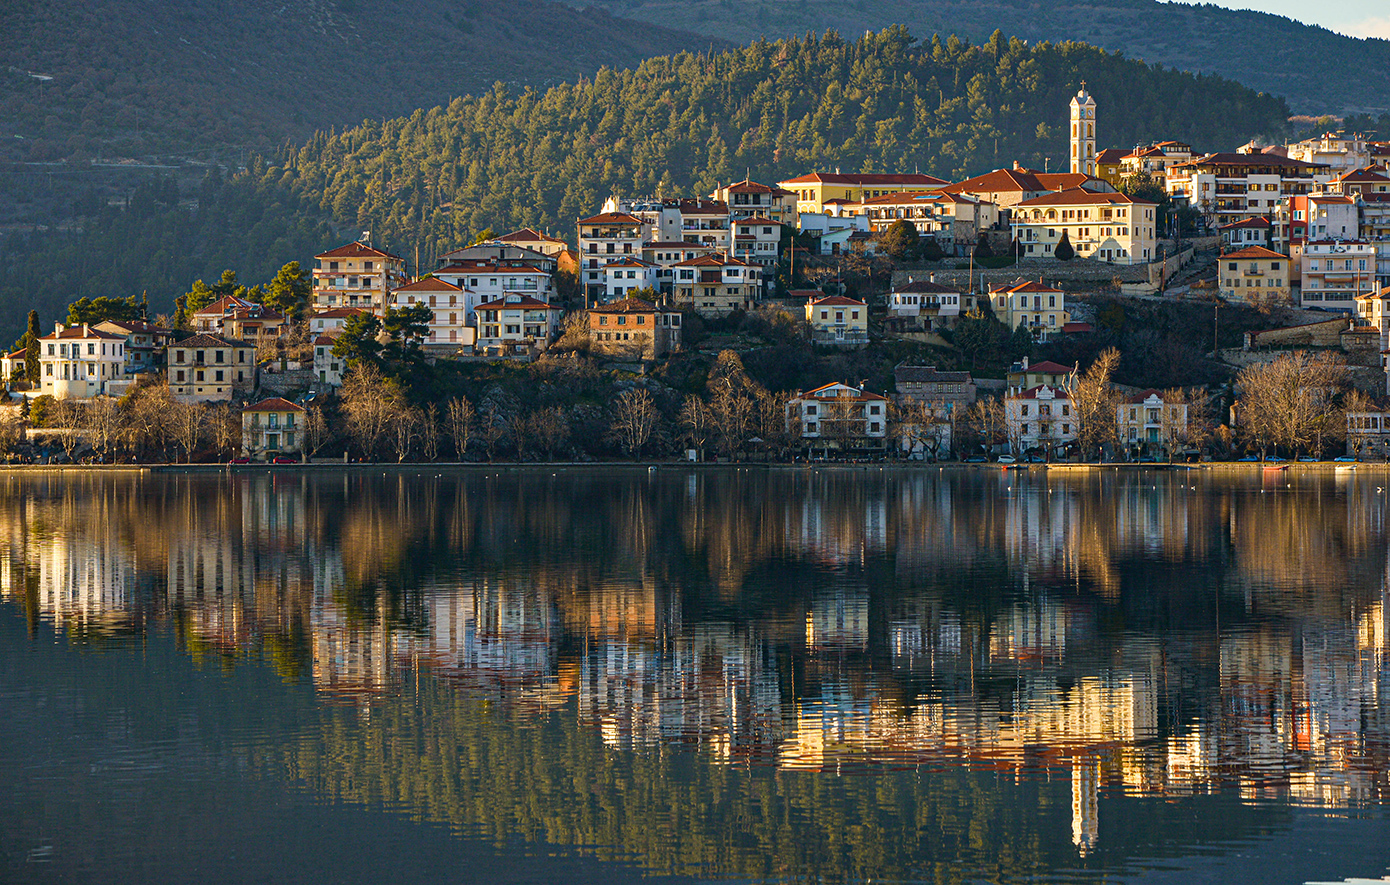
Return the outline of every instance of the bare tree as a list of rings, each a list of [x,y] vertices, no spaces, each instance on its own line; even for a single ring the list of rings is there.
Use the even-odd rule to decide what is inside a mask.
[[[505,421],[506,435],[516,453],[517,462],[524,462],[527,449],[532,441],[533,426],[531,416],[519,410]]]
[[[401,396],[397,386],[384,378],[376,368],[364,362],[360,362],[354,366],[345,379],[341,391],[342,410],[346,419],[345,423],[349,434],[365,457],[376,458],[382,440],[386,437],[399,413]]]
[[[967,409],[959,425],[965,438],[961,447],[979,445],[987,452],[991,452],[998,446],[1007,441],[1006,425],[1003,406],[999,400],[990,397],[979,399]]]
[[[8,459],[24,435],[24,425],[21,417],[16,410],[6,409],[0,412],[0,453]]]
[[[437,460],[441,433],[438,407],[431,403],[420,413],[421,417],[419,436],[423,457],[428,461],[432,462]]]
[[[415,441],[419,435],[419,430],[423,417],[419,410],[409,406],[400,406],[394,411],[389,424],[389,433],[390,443],[398,463],[404,462],[410,455]]]
[[[1120,359],[1120,352],[1113,347],[1104,350],[1084,373],[1072,376],[1068,392],[1074,414],[1077,440],[1083,459],[1093,452],[1098,460],[1101,456],[1104,445],[1114,440],[1116,435],[1117,401],[1111,382],[1111,377]]]
[[[563,407],[556,406],[539,410],[532,415],[531,423],[536,443],[545,454],[548,460],[553,458],[556,453],[569,439],[571,430],[568,418]]]
[[[858,397],[840,396],[821,401],[820,430],[821,438],[828,443],[834,443],[837,450],[843,453],[864,440],[866,419],[864,413],[864,405]]]
[[[206,407],[200,402],[177,403],[170,416],[170,428],[174,439],[185,452],[185,461],[190,462],[203,435]]]
[[[1237,424],[1253,445],[1260,450],[1262,457],[1272,448],[1284,447],[1292,454],[1309,450],[1321,450],[1323,436],[1335,434],[1339,415],[1333,404],[1345,382],[1345,366],[1337,355],[1325,353],[1314,355],[1298,351],[1281,355],[1271,362],[1248,366],[1239,373],[1236,382],[1239,394],[1236,406]]]
[[[477,427],[477,415],[472,403],[464,396],[449,400],[446,409],[446,417],[449,427],[450,436],[454,443],[459,461],[464,460],[469,443]]]
[[[1352,389],[1343,398],[1341,411],[1344,416],[1346,441],[1351,454],[1359,461],[1368,444],[1380,436],[1380,427],[1372,429],[1366,413],[1379,411],[1369,396],[1357,389]]]
[[[310,405],[306,410],[302,432],[303,436],[303,452],[306,459],[314,457],[323,447],[327,442],[330,434],[323,408],[316,405]]]
[[[492,462],[494,458],[496,447],[507,435],[507,425],[504,417],[493,404],[489,403],[484,409],[478,423],[477,436],[486,449],[488,461]]]
[[[109,396],[100,396],[92,399],[85,410],[84,419],[84,427],[87,438],[101,461],[105,463],[113,458],[125,435],[126,428],[125,417],[118,402]]]
[[[560,337],[550,349],[556,351],[563,351],[585,353],[589,351],[591,344],[588,315],[587,311],[577,311],[567,315],[563,322]]]
[[[755,396],[756,416],[756,431],[761,440],[763,449],[777,457],[781,457],[791,445],[793,439],[787,418],[787,407],[788,399],[786,395],[758,389]]]
[[[950,425],[939,418],[934,407],[925,401],[907,398],[895,407],[893,416],[896,435],[910,455],[920,447],[933,461],[937,461]]]
[[[619,396],[614,406],[614,416],[609,433],[619,444],[628,457],[634,457],[645,447],[655,431],[661,416],[649,392],[641,388],[634,388],[626,391]]]
[[[82,411],[83,407],[77,401],[70,399],[62,399],[55,402],[50,421],[51,425],[60,431],[60,444],[69,460],[73,459],[82,442],[82,434],[84,422]]]
[[[131,447],[138,458],[143,458],[150,449],[163,453],[169,442],[169,418],[176,404],[167,386],[160,384],[152,384],[140,387],[127,397],[124,408],[126,412],[128,436]]]
[[[235,453],[243,443],[242,413],[230,403],[224,403],[213,407],[205,412],[207,431],[215,448],[220,455],[225,456]]]
[[[750,435],[750,425],[756,406],[754,399],[744,388],[733,386],[724,386],[715,391],[709,410],[717,447],[722,454],[731,457],[741,449]]]
[[[712,418],[709,407],[697,396],[693,394],[687,396],[678,414],[678,420],[683,433],[683,437],[697,453],[697,457],[701,459],[711,431]],[[783,418],[784,427],[787,422],[784,413]]]

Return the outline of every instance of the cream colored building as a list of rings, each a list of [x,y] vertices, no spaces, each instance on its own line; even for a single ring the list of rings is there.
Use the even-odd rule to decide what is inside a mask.
[[[456,349],[473,343],[469,328],[469,292],[444,279],[431,276],[400,287],[391,293],[391,306],[399,310],[423,305],[430,310],[428,333],[421,343],[434,350]]]
[[[674,279],[674,299],[678,304],[688,305],[701,316],[712,317],[724,316],[736,310],[749,310],[757,299],[760,286],[761,270],[760,266],[725,255],[705,255],[677,263],[672,268]]]
[[[1300,273],[1301,279],[1300,304],[1305,307],[1315,307],[1355,312],[1358,297],[1377,291],[1377,247],[1373,244],[1360,241],[1319,240],[1303,244]]]
[[[1168,403],[1159,390],[1148,389],[1127,398],[1116,406],[1117,431],[1122,444],[1133,457],[1157,451],[1171,454],[1182,444],[1187,432],[1188,418],[1188,406],[1184,403]]]
[[[868,308],[867,303],[837,295],[824,297],[807,303],[805,310],[806,319],[811,329],[811,336],[814,343],[827,346],[862,347],[868,345]]]
[[[269,460],[276,457],[291,456],[297,457],[302,452],[305,409],[298,405],[282,398],[277,397],[264,400],[248,407],[242,413],[242,449],[244,454],[256,460]]]
[[[313,273],[312,307],[317,311],[340,307],[361,307],[369,309],[377,316],[384,316],[390,292],[408,282],[404,259],[373,247],[359,241],[316,255]]]
[[[823,214],[830,208],[843,203],[861,203],[868,199],[897,193],[935,189],[947,185],[946,181],[922,173],[900,174],[875,174],[861,173],[849,174],[816,172],[777,183],[779,187],[797,194],[796,211],[801,214]]]
[[[992,289],[990,295],[991,307],[996,317],[1010,329],[1014,329],[1021,325],[1026,326],[1040,340],[1046,340],[1070,320],[1070,316],[1066,309],[1066,295],[1062,290],[1034,281],[1027,281]]]
[[[710,198],[725,203],[733,220],[737,220],[757,216],[769,218],[776,222],[797,227],[797,193],[780,187],[772,187],[745,179],[744,181],[722,186],[711,193]]]
[[[170,344],[166,350],[168,387],[173,397],[184,402],[228,402],[237,394],[249,392],[255,385],[256,371],[255,346],[246,342],[203,333]]]
[[[1220,258],[1218,265],[1219,292],[1222,298],[1233,301],[1289,303],[1291,290],[1289,257],[1259,246],[1251,246],[1227,253]]]
[[[495,242],[519,247],[537,252],[547,256],[555,257],[566,250],[568,246],[564,240],[527,228],[498,237]]]
[[[126,339],[124,335],[97,330],[86,324],[70,327],[55,323],[55,332],[38,339],[40,374],[39,384],[35,385],[43,394],[59,399],[86,399],[106,393],[109,382],[122,379],[124,375]]]
[[[1077,257],[1119,264],[1148,263],[1156,255],[1155,204],[1137,201],[1121,193],[1099,193],[1079,187],[1043,195],[1017,203],[1012,213],[1013,237],[1023,257],[1055,257],[1055,248],[1065,233]]]

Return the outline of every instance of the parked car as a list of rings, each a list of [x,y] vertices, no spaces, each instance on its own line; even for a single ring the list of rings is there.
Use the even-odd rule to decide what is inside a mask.
[[[966,463],[987,463],[988,460],[986,456],[982,455],[972,455],[964,458],[963,461]]]
[[[996,462],[1002,464],[1014,464],[1017,460],[1014,456],[1005,454],[997,457]]]
[[[294,464],[299,463],[297,458],[289,456],[277,456],[272,459],[272,464]]]
[[[1358,460],[1354,457],[1350,456],[1339,456],[1334,459],[1335,462],[1342,463],[1354,463]]]
[[[239,456],[231,459],[228,463],[230,465],[235,465],[250,464],[252,460],[249,456]]]

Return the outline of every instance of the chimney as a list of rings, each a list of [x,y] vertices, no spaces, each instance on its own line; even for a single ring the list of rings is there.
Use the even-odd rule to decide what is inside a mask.
[[[82,334],[84,338],[89,336],[89,325],[86,323],[82,323]]]
[[[65,327],[63,323],[59,322],[55,322],[55,334],[60,334],[65,331]]]
[[[1029,365],[1029,359],[1027,355],[1025,355],[1021,358],[1022,366],[1023,371],[1027,372]]]
[[[934,283],[935,275],[934,271],[929,273],[929,282],[930,282]]]

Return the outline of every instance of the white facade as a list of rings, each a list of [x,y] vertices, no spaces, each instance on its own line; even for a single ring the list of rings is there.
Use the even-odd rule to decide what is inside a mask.
[[[1042,385],[1007,397],[1005,401],[1005,422],[1011,453],[1018,455],[1036,449],[1051,449],[1055,452],[1062,446],[1075,440],[1077,427],[1069,394],[1065,389]]]
[[[1303,306],[1350,311],[1356,310],[1356,300],[1359,296],[1368,295],[1376,290],[1377,251],[1374,245],[1362,242],[1319,241],[1305,244],[1301,260],[1301,275],[1302,279],[1301,302]]]
[[[543,349],[559,331],[561,309],[545,302],[519,295],[510,295],[501,300],[480,305],[477,310],[478,322],[477,348],[484,349],[505,346],[515,348],[521,346]]]
[[[333,354],[333,348],[339,333],[335,331],[325,334],[318,335],[313,341],[314,353],[314,372],[320,383],[331,387],[340,387],[342,383],[342,376],[345,369],[345,361]]]
[[[732,254],[736,258],[768,268],[772,268],[777,264],[782,230],[781,225],[771,219],[760,216],[750,216],[734,220],[734,243]]]
[[[40,391],[57,399],[86,399],[106,393],[108,383],[124,377],[126,340],[124,335],[100,331],[85,325],[68,328],[56,323],[54,333],[38,339],[40,370]]]
[[[834,442],[841,448],[883,445],[887,432],[888,398],[841,383],[832,383],[798,395],[787,402],[788,420],[794,432],[805,441]]]
[[[413,283],[400,287],[391,294],[392,306],[399,310],[419,306],[429,307],[431,315],[427,335],[422,341],[422,345],[440,348],[458,348],[472,343],[468,330],[467,296],[471,293],[445,280],[433,277],[427,277]]]
[[[316,256],[313,277],[312,307],[317,311],[340,307],[364,307],[378,316],[383,316],[388,303],[387,298],[390,291],[407,282],[404,259],[360,242],[355,242]]]
[[[514,294],[525,296],[548,302],[554,299],[555,291],[552,275],[531,265],[518,262],[503,262],[480,260],[470,260],[447,265],[436,270],[434,276],[463,290],[459,303],[466,317],[465,325],[476,326],[475,310],[479,304],[500,300]]]
[[[635,296],[644,289],[660,291],[662,267],[635,257],[627,257],[620,261],[608,264],[603,268],[604,280],[607,296],[616,299],[631,295]]]
[[[607,264],[641,256],[643,240],[663,238],[646,236],[648,229],[642,220],[627,212],[607,212],[578,221],[580,282],[587,294],[601,298],[607,297],[604,269]]]
[[[1071,133],[1070,138],[1070,172],[1096,176],[1096,102],[1086,91],[1084,87],[1071,99],[1070,106]]]
[[[705,255],[674,265],[674,298],[678,303],[690,305],[700,315],[713,317],[722,316],[737,310],[748,310],[757,299],[760,288],[761,270],[759,266],[724,255]]]
[[[1129,398],[1116,406],[1116,424],[1121,443],[1133,454],[1139,454],[1143,448],[1162,447],[1171,452],[1180,446],[1186,435],[1188,420],[1188,406],[1184,403],[1167,403],[1158,390],[1147,390]]]
[[[960,315],[963,296],[957,291],[930,281],[914,281],[910,279],[907,283],[894,288],[889,297],[888,314],[890,318],[916,319],[931,331],[953,328]]]

